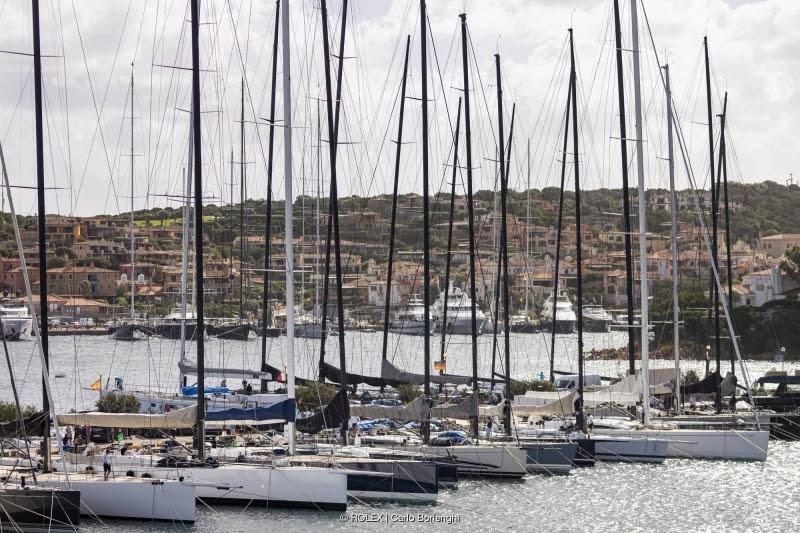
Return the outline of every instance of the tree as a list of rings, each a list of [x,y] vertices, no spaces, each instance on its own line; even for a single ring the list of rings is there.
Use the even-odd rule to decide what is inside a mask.
[[[17,412],[15,402],[1,401],[0,404],[0,422],[8,422],[17,420]],[[30,417],[37,413],[37,409],[33,406],[29,405],[22,408],[22,417]]]
[[[800,246],[796,245],[786,251],[783,259],[780,262],[781,270],[794,280],[800,280]]]
[[[140,408],[140,404],[137,398],[131,394],[124,394],[111,392],[103,395],[96,403],[97,410],[101,412],[116,413],[138,413]]]

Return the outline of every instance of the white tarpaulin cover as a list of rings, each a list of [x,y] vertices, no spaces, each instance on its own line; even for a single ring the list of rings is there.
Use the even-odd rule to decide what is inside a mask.
[[[191,428],[195,425],[197,418],[195,405],[162,414],[142,414],[94,412],[59,414],[57,418],[60,425],[74,425],[100,427],[125,428],[151,428],[168,429]]]

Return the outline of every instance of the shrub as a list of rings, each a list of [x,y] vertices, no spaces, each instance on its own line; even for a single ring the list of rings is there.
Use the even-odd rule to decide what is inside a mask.
[[[687,385],[697,383],[699,382],[699,378],[697,374],[694,370],[690,369],[683,374],[682,380],[682,384]]]
[[[97,410],[101,412],[116,413],[138,413],[141,405],[136,397],[130,394],[121,394],[112,392],[103,395],[96,403]]]
[[[303,386],[297,386],[295,392],[297,405],[299,410],[304,411],[312,410],[327,404],[333,399],[337,392],[337,388],[329,384],[317,383],[316,384]]]
[[[419,394],[418,390],[413,385],[409,384],[398,384],[397,388],[399,395],[400,400],[404,403],[408,403],[416,399]]]
[[[511,387],[512,394],[517,395],[523,395],[528,391],[556,391],[555,384],[547,380],[512,380]]]
[[[17,420],[17,414],[15,402],[0,401],[0,422],[8,422]],[[29,405],[21,408],[23,417],[29,417],[34,415],[39,411],[33,406]]]

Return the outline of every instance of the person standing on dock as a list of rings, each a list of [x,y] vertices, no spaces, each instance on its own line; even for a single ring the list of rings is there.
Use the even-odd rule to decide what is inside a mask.
[[[111,462],[109,453],[107,447],[103,453],[102,457],[103,463],[104,476],[104,480],[108,480],[108,478],[111,472]]]

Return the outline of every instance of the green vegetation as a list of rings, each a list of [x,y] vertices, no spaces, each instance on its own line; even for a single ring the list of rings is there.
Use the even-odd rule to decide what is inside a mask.
[[[419,396],[419,392],[416,387],[410,384],[399,384],[397,388],[399,395],[400,400],[404,403],[408,403],[414,400]]]
[[[513,395],[523,395],[528,391],[555,391],[556,389],[554,383],[547,380],[512,380],[511,385],[511,390]]]
[[[140,408],[140,403],[132,394],[123,394],[111,392],[103,395],[96,403],[97,410],[101,412],[114,413],[138,413]]]
[[[317,383],[310,385],[296,387],[296,400],[299,411],[306,411],[313,410],[329,403],[337,393],[337,389],[332,385],[321,383]]]
[[[0,422],[7,422],[17,420],[17,412],[15,403],[7,401],[0,401]],[[39,411],[33,406],[29,405],[22,408],[22,417],[29,417],[34,415]]]

